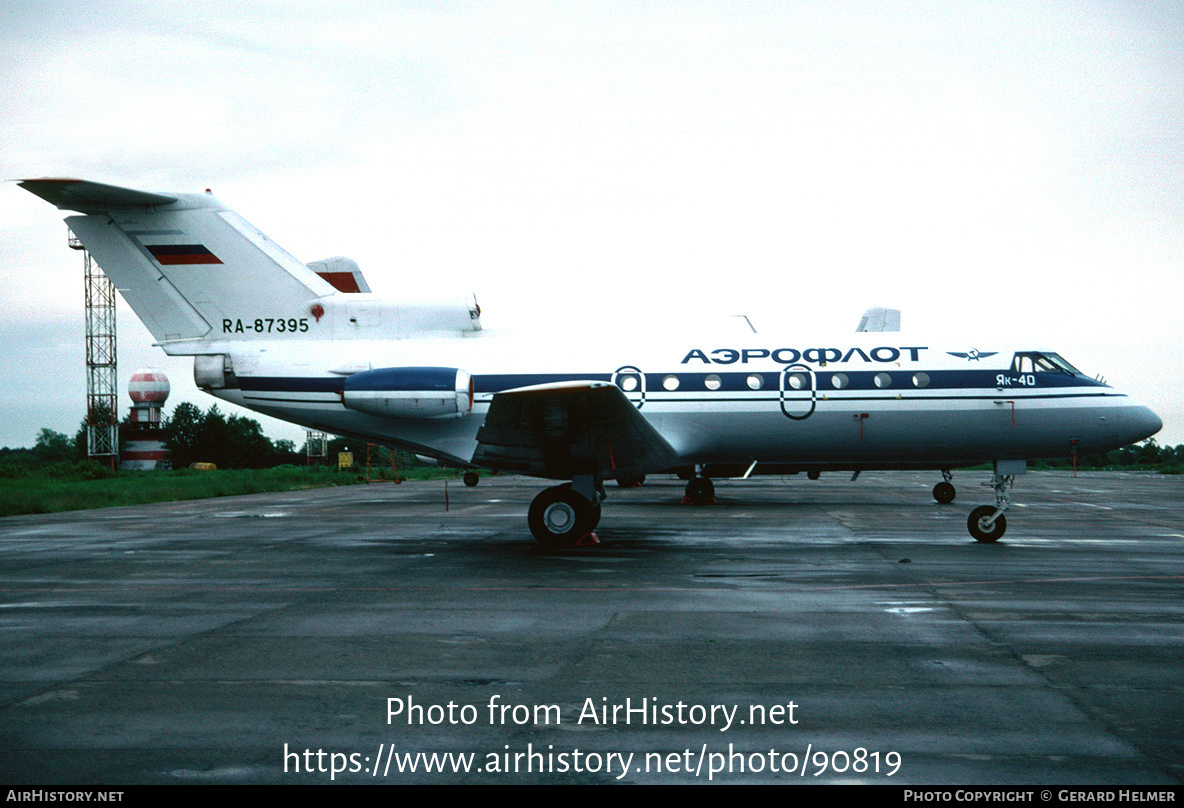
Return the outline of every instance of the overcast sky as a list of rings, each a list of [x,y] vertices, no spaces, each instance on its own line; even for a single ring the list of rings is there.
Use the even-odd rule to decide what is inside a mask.
[[[7,1],[0,10],[0,177],[72,176],[148,190],[213,192],[302,261],[344,254],[357,259],[375,292],[396,294],[407,288],[477,292],[487,328],[547,330],[558,340],[592,340],[627,331],[643,341],[672,322],[693,327],[716,315],[748,314],[763,332],[850,331],[871,304],[902,308],[904,327],[939,345],[1026,344],[1055,351],[1156,409],[1165,422],[1161,443],[1184,443],[1184,326],[1184,7],[1177,1],[905,2],[426,2],[80,3]],[[73,435],[86,409],[81,255],[66,248],[64,214],[10,183],[0,189],[0,446],[31,446],[41,426]],[[130,373],[149,364],[170,375],[176,402],[216,403],[193,387],[191,360],[166,358],[122,303],[119,318],[121,408]],[[262,418],[269,436],[303,441],[303,431]]]

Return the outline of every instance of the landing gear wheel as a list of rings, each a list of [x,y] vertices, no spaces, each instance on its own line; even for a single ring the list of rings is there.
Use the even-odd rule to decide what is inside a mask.
[[[546,489],[533,500],[528,512],[528,524],[531,532],[540,545],[551,548],[573,546],[596,526],[600,517],[600,505],[592,503],[572,489],[570,483]]]
[[[956,498],[956,489],[954,485],[947,481],[937,483],[934,487],[932,493],[935,500],[941,504],[949,504]]]
[[[597,503],[590,506],[590,523],[587,527],[586,532],[590,532],[597,527],[601,518],[601,503]],[[582,536],[578,538],[583,538]]]
[[[985,505],[974,509],[970,514],[968,520],[968,529],[972,536],[981,543],[994,543],[1003,535],[1006,529],[1006,519],[1001,513],[989,527],[984,526],[985,520],[991,517],[998,509],[993,506]]]
[[[691,479],[687,484],[685,492],[685,496],[692,504],[701,505],[709,503],[714,497],[714,487],[713,483],[709,478],[703,477],[697,477]]]
[[[466,471],[463,476],[463,481],[466,486],[471,487],[477,486],[480,480],[478,473],[473,471]]]
[[[813,480],[817,480],[821,477],[821,472],[816,470],[812,470],[807,472],[808,479]]]

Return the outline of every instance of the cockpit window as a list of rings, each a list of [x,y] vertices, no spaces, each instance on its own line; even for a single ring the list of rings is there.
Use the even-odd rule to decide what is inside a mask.
[[[1053,353],[1045,353],[1044,356],[1062,370],[1073,375],[1083,375],[1081,371],[1057,354]]]
[[[1012,370],[1018,373],[1062,372],[1072,375],[1081,375],[1081,372],[1057,354],[1046,352],[1022,352],[1014,354]]]

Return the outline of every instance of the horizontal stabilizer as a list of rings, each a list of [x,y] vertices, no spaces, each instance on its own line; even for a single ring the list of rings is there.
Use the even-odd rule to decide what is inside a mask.
[[[578,475],[598,475],[606,478],[655,471],[668,467],[676,455],[674,450],[615,385],[591,381],[534,386],[495,394],[483,426],[477,433],[478,446],[472,461],[478,465],[555,479],[570,479]]]
[[[177,197],[68,178],[53,179],[45,178],[18,181],[19,186],[60,208],[89,214],[103,212],[113,207],[128,208],[147,208],[170,204],[177,201]]]
[[[346,293],[368,293],[372,291],[365,279],[358,265],[354,260],[344,257],[335,257],[311,262],[306,265],[339,291]]]

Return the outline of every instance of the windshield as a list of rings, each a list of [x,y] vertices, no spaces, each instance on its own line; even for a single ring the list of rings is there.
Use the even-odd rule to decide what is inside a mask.
[[[1019,373],[1058,372],[1063,372],[1072,375],[1083,375],[1080,371],[1056,353],[1031,351],[1016,353],[1013,359],[1012,370]]]

